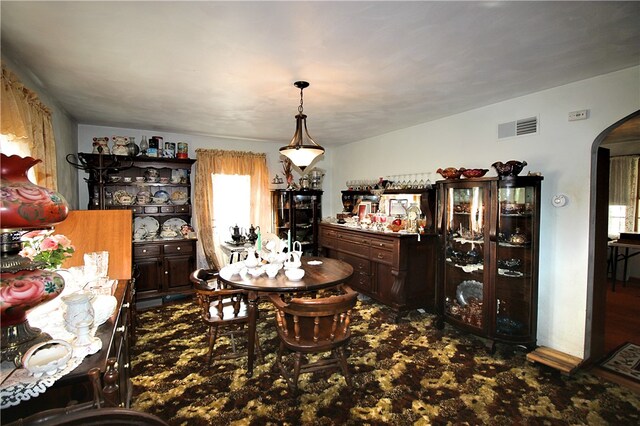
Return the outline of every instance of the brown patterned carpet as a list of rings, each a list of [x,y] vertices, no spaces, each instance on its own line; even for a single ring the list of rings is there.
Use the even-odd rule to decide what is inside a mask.
[[[205,329],[199,320],[195,305],[190,299],[143,312],[139,316],[138,341],[131,357],[134,387],[133,408],[155,414],[173,425],[383,425],[478,424],[503,425],[521,424],[546,425],[640,425],[640,396],[623,387],[603,381],[585,372],[566,378],[550,368],[526,362],[524,350],[500,344],[494,356],[487,353],[483,341],[447,326],[443,332],[433,328],[433,315],[415,312],[398,324],[389,323],[389,312],[383,307],[370,301],[359,301],[354,321],[349,361],[355,388],[348,389],[340,373],[325,372],[302,375],[300,379],[301,392],[296,398],[291,396],[274,363],[278,341],[271,309],[268,303],[261,304],[261,319],[258,328],[265,361],[256,365],[252,379],[246,379],[246,357],[216,363],[210,368],[205,367],[206,345]]]

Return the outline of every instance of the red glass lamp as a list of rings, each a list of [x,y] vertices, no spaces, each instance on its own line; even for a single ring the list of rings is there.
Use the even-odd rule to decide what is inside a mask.
[[[2,361],[11,361],[18,365],[23,353],[35,344],[52,338],[38,329],[29,326],[26,316],[27,311],[58,296],[64,288],[64,279],[53,271],[42,269],[42,265],[18,255],[22,244],[19,238],[28,230],[48,228],[66,218],[69,210],[67,202],[59,193],[36,185],[27,178],[28,170],[41,161],[30,157],[8,156],[1,154],[0,163],[1,178],[0,187],[0,220],[2,263],[2,271],[0,275],[0,299],[1,349]]]

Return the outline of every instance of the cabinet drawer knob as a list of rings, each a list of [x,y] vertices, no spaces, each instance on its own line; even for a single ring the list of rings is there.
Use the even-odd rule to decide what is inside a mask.
[[[383,259],[384,257],[384,255],[380,253],[378,253],[377,258],[379,259]]]
[[[163,272],[166,274],[164,275],[168,275],[168,271]]]
[[[181,247],[177,247],[178,252],[180,249],[181,251]]]
[[[128,301],[127,303],[123,303],[122,306],[122,308],[128,308],[130,307],[130,303]]]
[[[143,249],[142,252],[145,253],[148,251],[145,249]]]
[[[384,245],[384,243],[379,243],[378,245],[381,247],[385,246]]]
[[[128,369],[130,368],[130,364],[129,363],[125,363],[123,366],[124,369]]]
[[[116,330],[118,332],[124,333],[125,330],[125,326],[123,325],[124,326],[117,327]]]

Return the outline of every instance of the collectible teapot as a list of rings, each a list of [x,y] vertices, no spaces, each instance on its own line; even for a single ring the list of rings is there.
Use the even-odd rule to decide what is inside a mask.
[[[234,242],[238,243],[242,241],[244,237],[243,236],[242,230],[236,223],[236,226],[228,228],[231,234],[231,237]]]
[[[260,228],[259,226],[254,227],[251,223],[247,237],[248,241],[252,243],[253,245],[258,238],[257,232],[259,232]]]
[[[292,252],[287,256],[287,260],[284,263],[284,268],[287,269],[296,269],[301,267],[301,255],[297,252]]]

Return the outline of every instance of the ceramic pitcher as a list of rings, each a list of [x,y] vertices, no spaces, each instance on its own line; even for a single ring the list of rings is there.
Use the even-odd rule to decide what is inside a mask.
[[[78,334],[78,326],[87,322],[92,323],[94,318],[94,311],[91,302],[91,297],[90,293],[82,291],[78,291],[62,297],[62,299],[65,305],[65,311],[63,315],[66,329],[74,334]]]
[[[252,268],[258,266],[259,262],[255,249],[251,247],[250,247],[246,249],[247,253],[247,257],[245,261],[245,265],[250,268]]]

